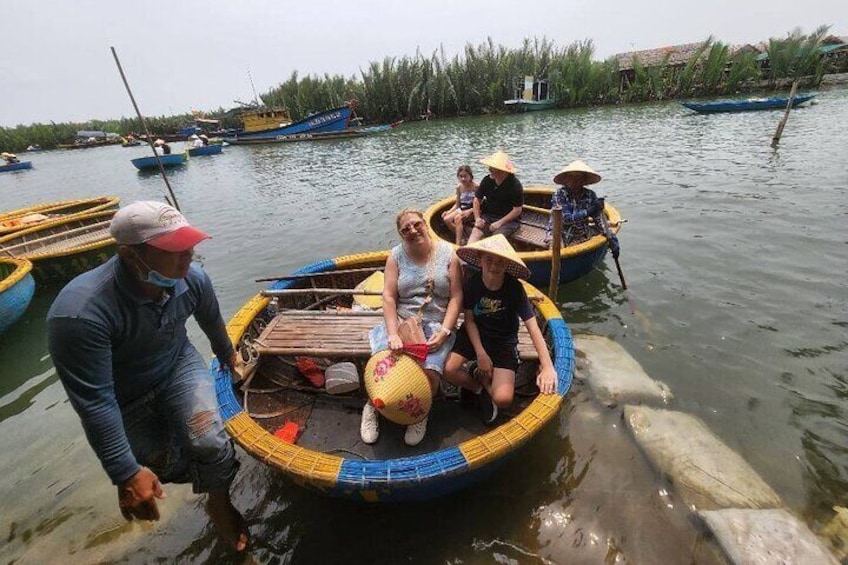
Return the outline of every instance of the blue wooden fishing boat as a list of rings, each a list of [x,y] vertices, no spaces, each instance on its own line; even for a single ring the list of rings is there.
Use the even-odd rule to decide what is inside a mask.
[[[318,132],[307,132],[287,135],[265,136],[259,136],[247,138],[239,138],[236,140],[227,140],[230,142],[239,145],[249,145],[275,143],[281,143],[301,141],[313,141],[363,137],[375,134],[389,131],[401,125],[401,121],[373,126],[351,127],[338,131]]]
[[[546,287],[550,282],[552,253],[545,242],[546,228],[550,215],[551,198],[554,192],[554,188],[542,187],[525,187],[524,192],[524,209],[521,216],[519,229],[507,238],[531,271],[530,282],[535,285]],[[599,226],[595,226],[589,239],[561,247],[560,284],[575,280],[589,273],[603,261],[608,248],[608,242]],[[433,205],[425,211],[425,219],[433,233],[441,239],[451,244],[455,244],[455,233],[452,227],[444,224],[441,213],[453,207],[456,200],[455,196],[451,196]],[[604,212],[611,231],[617,234],[621,225],[621,216],[615,208],[606,202]],[[466,229],[465,238],[471,232],[470,224]]]
[[[22,316],[27,308],[34,294],[35,284],[31,271],[33,266],[31,262],[25,259],[6,257],[0,257],[0,335],[4,332]]]
[[[212,144],[204,146],[191,148],[188,149],[188,154],[192,157],[198,156],[215,155],[222,153],[223,146],[220,144]]]
[[[22,161],[15,163],[8,163],[0,166],[0,172],[6,172],[10,171],[32,169],[32,161]]]
[[[233,144],[241,144],[253,142],[274,142],[281,138],[306,134],[322,134],[342,131],[348,128],[350,120],[356,107],[356,100],[347,102],[342,106],[311,115],[299,121],[286,124],[276,128],[252,132],[245,130],[228,137],[224,137],[224,141]]]
[[[786,109],[790,97],[786,97],[753,98],[734,100],[735,99],[723,100],[718,100],[700,103],[694,102],[681,102],[682,105],[698,113],[717,113],[738,112],[779,109]],[[811,100],[817,95],[815,94],[801,95],[795,96],[792,101],[792,108]]]
[[[510,99],[512,100],[505,100],[504,104],[507,110],[508,111],[520,113],[547,110],[555,108],[557,104],[557,100],[553,99],[539,100]]]
[[[540,395],[534,384],[539,358],[525,329],[519,333],[519,365],[514,405],[502,411],[497,427],[485,426],[476,410],[464,409],[455,395],[442,395],[433,400],[426,438],[414,448],[403,444],[404,427],[383,421],[379,443],[370,446],[360,441],[360,415],[367,396],[360,388],[332,395],[330,387],[312,388],[295,370],[297,356],[313,357],[320,362],[351,362],[362,376],[370,354],[368,330],[382,321],[381,310],[352,311],[352,290],[374,272],[384,267],[389,251],[342,256],[308,265],[249,300],[228,323],[228,332],[239,354],[243,381],[234,384],[232,376],[214,360],[210,369],[216,381],[217,398],[227,431],[247,453],[302,486],[326,495],[371,502],[425,499],[449,493],[488,476],[557,417],[573,380],[574,354],[571,332],[554,304],[537,289],[525,285],[546,339],[558,378],[555,394]],[[331,295],[315,297],[316,286]]]
[[[187,153],[179,153],[159,156],[163,166],[168,167],[178,166],[184,164],[187,159]],[[136,158],[131,160],[132,164],[139,170],[145,170],[158,169],[158,165],[155,157],[154,156]]]

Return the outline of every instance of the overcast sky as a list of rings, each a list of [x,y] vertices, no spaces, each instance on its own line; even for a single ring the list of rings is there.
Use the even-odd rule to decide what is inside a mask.
[[[291,73],[355,75],[370,62],[389,56],[413,55],[418,47],[426,55],[443,46],[449,58],[461,51],[466,43],[478,44],[491,37],[495,43],[517,48],[525,37],[546,37],[562,47],[576,40],[593,39],[598,60],[620,52],[702,40],[711,35],[727,43],[752,43],[772,37],[782,37],[798,26],[805,34],[826,23],[836,35],[848,36],[848,2],[844,0],[807,0],[799,3],[785,0],[683,0],[676,2],[653,0],[430,0],[426,2],[377,0],[287,2],[283,0],[188,0],[149,2],[78,0],[1,0],[3,29],[0,38],[0,126],[113,118],[135,115],[108,48],[114,45],[144,115],[168,115],[233,106],[233,99],[253,99],[248,70],[260,95],[289,77]]]

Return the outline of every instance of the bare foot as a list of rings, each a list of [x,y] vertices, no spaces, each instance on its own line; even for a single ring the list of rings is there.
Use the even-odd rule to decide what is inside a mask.
[[[246,549],[249,539],[249,533],[244,518],[232,504],[228,493],[209,493],[206,506],[207,511],[216,530],[225,543],[237,552],[241,552]]]

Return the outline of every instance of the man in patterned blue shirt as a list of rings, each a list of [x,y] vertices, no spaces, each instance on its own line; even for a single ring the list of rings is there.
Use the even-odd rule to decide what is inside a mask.
[[[586,185],[595,184],[601,180],[601,176],[580,159],[571,163],[553,178],[555,184],[561,185],[552,197],[551,208],[561,207],[563,220],[563,246],[577,243],[587,240],[598,232],[600,226],[595,222],[598,227],[594,228],[589,224],[589,218],[598,218],[603,212],[603,203],[592,190],[588,189]],[[545,243],[550,246],[552,235],[553,217],[550,217],[546,231]]]

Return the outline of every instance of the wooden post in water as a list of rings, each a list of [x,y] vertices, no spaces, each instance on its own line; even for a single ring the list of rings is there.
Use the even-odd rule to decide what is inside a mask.
[[[777,146],[793,106],[793,102],[798,84],[798,80],[795,80],[792,85],[785,113],[777,128],[772,140],[771,144],[773,148]]]
[[[548,294],[551,299],[556,303],[557,294],[559,283],[561,260],[562,230],[562,210],[560,206],[556,206],[551,209],[551,213],[553,228],[551,247],[551,274]]]

